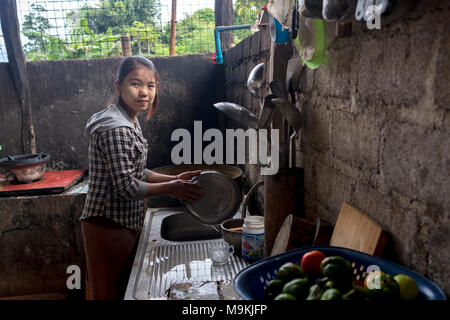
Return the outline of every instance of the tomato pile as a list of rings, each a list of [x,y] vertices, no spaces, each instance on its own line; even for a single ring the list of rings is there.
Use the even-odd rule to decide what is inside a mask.
[[[304,254],[299,264],[288,262],[282,265],[277,271],[277,278],[269,281],[264,289],[264,293],[265,299],[272,300],[368,300],[399,299],[410,300],[414,299],[420,294],[417,285],[413,279],[406,275],[400,274],[395,276],[379,271],[371,272],[365,279],[364,283],[360,281],[353,279],[352,267],[350,261],[340,256],[326,256],[320,251],[314,250]]]

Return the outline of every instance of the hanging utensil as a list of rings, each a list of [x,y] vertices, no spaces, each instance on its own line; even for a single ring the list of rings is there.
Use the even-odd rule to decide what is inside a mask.
[[[299,86],[300,76],[303,70],[303,67],[301,59],[298,55],[297,57],[290,59],[288,62],[286,74],[286,82],[285,86],[291,97],[291,101],[295,103],[295,91],[298,87]]]
[[[413,7],[415,2],[414,0],[393,1],[385,0],[358,0],[356,5],[355,16],[356,20],[362,20],[369,21],[373,19],[375,14],[385,17],[387,17],[391,20],[399,17],[403,15]],[[375,10],[370,10],[370,6],[375,6]]]
[[[291,27],[291,16],[292,12],[293,2],[292,0],[270,0],[267,5],[267,9],[271,16],[273,16],[283,27],[287,29]]]
[[[299,6],[299,12],[303,17],[314,18],[323,19],[322,14],[323,4],[322,0],[298,0],[300,1]]]
[[[251,71],[247,80],[247,87],[251,95],[256,98],[260,98],[260,92],[262,85],[263,81],[264,69],[264,63],[259,63],[261,64],[256,65]]]
[[[283,81],[279,80],[274,80],[270,82],[269,86],[274,95],[278,98],[287,99],[288,97],[286,89],[284,85]]]
[[[299,12],[298,11],[298,0],[294,0],[294,6],[292,10],[292,14],[291,33],[291,38],[294,39],[297,37],[298,29]]]
[[[355,10],[356,6],[356,0],[323,0],[323,8],[322,15],[324,19],[330,21],[345,20],[349,18]]]
[[[276,96],[272,94],[265,96],[263,103],[262,101],[262,104],[258,122],[259,128],[268,128],[272,120],[274,114],[275,108],[271,100],[275,98],[276,98]]]
[[[280,111],[283,116],[293,128],[294,132],[291,136],[291,138],[294,137],[298,136],[300,130],[302,125],[301,120],[301,115],[297,108],[292,104],[289,100],[281,98],[275,98],[271,100],[275,107]]]
[[[301,126],[301,115],[297,108],[288,100],[285,88],[283,82],[278,80],[271,82],[270,86],[273,92],[279,94],[277,96],[284,96],[284,98],[275,98],[271,100],[274,106],[280,111],[282,115],[287,121],[294,131],[290,136],[288,142],[284,142],[280,144],[280,168],[289,168],[295,166],[295,144],[294,140],[299,134]]]
[[[222,112],[232,119],[238,122],[251,128],[257,129],[259,128],[258,123],[258,118],[248,109],[240,105],[234,103],[228,102],[221,102],[213,104],[215,105],[213,106]]]
[[[286,75],[286,87],[290,96],[291,101],[294,106],[296,102],[295,92],[299,85],[300,77],[303,70],[303,67],[301,59],[298,55],[297,57],[290,59],[288,63]],[[295,167],[296,160],[295,147],[295,139],[292,135],[289,140],[289,168]]]
[[[304,64],[305,64],[312,69],[318,68],[322,64],[326,64],[328,61],[326,55],[327,33],[327,29],[323,19],[313,19],[300,16],[299,21],[299,30],[298,35],[294,40],[294,44]]]
[[[295,167],[296,161],[296,151],[295,142],[296,136],[292,134],[289,140],[290,144],[289,145],[290,148],[289,153],[289,167],[291,168]]]
[[[374,14],[380,14],[378,15],[384,14],[390,5],[392,6],[391,2],[387,0],[358,0],[357,3],[355,12],[355,16],[356,20],[361,20],[368,21],[372,19],[373,19]],[[372,6],[376,7],[375,13],[374,11],[368,9]]]

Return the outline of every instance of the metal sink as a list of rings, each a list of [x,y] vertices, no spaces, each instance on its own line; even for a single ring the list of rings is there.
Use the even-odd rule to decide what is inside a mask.
[[[204,224],[197,220],[188,213],[184,211],[163,218],[161,223],[160,234],[163,239],[170,241],[187,241],[202,240],[217,239],[222,237],[220,230],[220,225],[213,226]]]
[[[233,287],[233,280],[237,273],[249,265],[240,255],[232,255],[228,264],[216,266],[212,263],[207,248],[212,244],[223,241],[219,232],[214,230],[211,226],[207,226],[198,221],[181,207],[152,208],[147,211],[139,241],[124,300],[168,300],[180,298],[171,294],[179,290],[181,286],[193,286],[185,294],[190,294],[201,288],[197,286],[204,284],[208,288],[216,284],[218,299],[223,300],[235,300],[240,299]],[[203,296],[203,292],[194,298],[202,300],[213,298]],[[181,299],[192,299],[187,296]],[[184,239],[195,239],[190,241]]]

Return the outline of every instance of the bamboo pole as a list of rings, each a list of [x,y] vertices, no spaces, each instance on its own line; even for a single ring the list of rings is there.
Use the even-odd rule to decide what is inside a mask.
[[[233,7],[233,0],[215,0],[215,26],[230,26],[234,24]],[[233,31],[225,31],[220,33],[220,38],[222,51],[224,51],[232,46],[234,42],[234,35]]]
[[[17,9],[16,0],[4,0],[0,8],[0,17],[2,30],[9,63],[8,64],[21,107],[22,127],[22,151],[25,153],[37,153],[35,134],[32,118],[31,103],[31,95],[25,56],[23,50],[20,38],[19,24],[17,14]]]
[[[175,50],[176,30],[176,10],[177,2],[176,0],[172,0],[172,4],[171,21],[170,40],[170,46],[169,55],[171,55],[171,56],[175,54]]]
[[[130,37],[128,36],[122,36],[121,39],[122,51],[122,55],[125,56],[131,56],[132,54],[131,50],[131,46]]]

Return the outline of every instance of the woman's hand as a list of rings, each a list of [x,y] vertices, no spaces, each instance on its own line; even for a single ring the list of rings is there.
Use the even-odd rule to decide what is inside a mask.
[[[169,182],[170,188],[169,194],[172,196],[181,200],[187,201],[192,204],[201,199],[204,195],[204,191],[201,185],[190,182],[192,181],[179,179]],[[178,175],[181,176],[182,174]]]
[[[197,170],[195,171],[187,171],[177,175],[176,178],[177,179],[185,180],[189,180],[193,177],[199,175],[201,172],[201,170]]]

